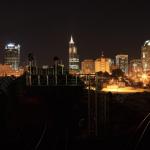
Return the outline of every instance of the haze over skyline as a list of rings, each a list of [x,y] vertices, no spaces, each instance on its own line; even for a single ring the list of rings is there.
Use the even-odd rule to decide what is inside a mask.
[[[65,64],[68,59],[68,51],[70,36],[72,35],[75,43],[78,49],[78,53],[81,60],[88,58],[92,58],[94,59],[100,56],[103,50],[105,56],[110,57],[114,57],[118,53],[128,53],[130,58],[140,58],[140,53],[141,47],[146,40],[150,39],[150,23],[149,16],[150,12],[149,7],[149,3],[145,1],[138,2],[122,1],[117,1],[106,2],[102,0],[101,2],[97,1],[84,1],[80,2],[80,1],[69,2],[65,1],[61,2],[47,2],[43,3],[37,2],[21,2],[17,1],[11,2],[2,2],[0,6],[0,16],[1,20],[0,29],[0,62],[2,62],[3,56],[3,52],[5,45],[9,42],[13,42],[21,45],[21,52],[22,58],[20,59],[24,62],[27,58],[28,53],[32,52],[35,56],[38,64],[51,64],[54,56],[57,56],[62,59]]]

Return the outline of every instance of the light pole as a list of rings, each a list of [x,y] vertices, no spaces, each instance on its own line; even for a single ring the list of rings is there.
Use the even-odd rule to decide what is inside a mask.
[[[89,75],[85,75],[88,77],[88,125],[89,137],[91,134],[91,107],[90,94],[90,80]]]
[[[57,85],[57,81],[58,69],[58,62],[59,58],[55,56],[54,59],[54,69],[55,81],[55,85]]]
[[[31,76],[32,74],[32,70],[31,70],[33,59],[34,61],[33,54],[31,53],[28,54],[29,66],[29,83],[30,87],[32,84],[32,80]]]
[[[98,90],[98,75],[97,72],[95,78],[96,76],[96,82],[95,95],[95,135],[98,136],[98,105],[97,107],[98,103],[98,92],[97,94]]]

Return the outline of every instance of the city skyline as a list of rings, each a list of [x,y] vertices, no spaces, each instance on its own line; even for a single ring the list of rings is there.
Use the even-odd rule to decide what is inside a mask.
[[[140,59],[142,54],[141,50],[142,50],[142,48],[145,44],[147,41],[150,41],[150,40],[146,40],[145,40],[143,44],[142,46],[141,44],[141,49],[139,51],[140,51],[140,55],[137,57],[130,58],[132,57],[130,57],[130,53],[125,52],[121,51],[117,53],[116,54],[117,50],[113,54],[113,56],[111,56],[108,54],[107,56],[105,55],[107,58],[111,58],[111,59],[115,60],[115,57],[118,55],[129,55],[129,60],[138,59]],[[96,60],[96,59],[101,57],[101,54],[98,55],[94,57],[96,58],[88,57],[87,57],[83,59],[82,55],[81,57],[82,57],[81,61],[84,61],[86,59],[91,59]],[[30,52],[25,56],[26,58],[26,64],[28,61],[28,54],[31,53],[32,53],[34,57],[36,60],[37,61],[39,61],[36,56],[37,56],[37,55],[31,52]],[[58,57],[63,63],[64,61],[68,63],[68,61],[69,61],[67,57],[68,53],[65,57],[65,60],[64,60],[60,57]],[[10,43],[6,43],[3,47],[3,52],[4,50],[5,52],[5,47],[8,45],[13,43],[14,44],[16,43],[14,42],[8,42]],[[4,63],[4,51],[3,54],[1,61],[0,62],[0,63]],[[39,64],[42,65],[51,65],[54,63],[49,63],[47,64]],[[105,51],[98,51],[103,54],[103,53],[106,54]],[[53,59],[55,56],[50,57],[52,58],[51,61],[53,62]],[[71,35],[70,37],[72,41],[73,36]],[[68,41],[69,45],[68,43],[68,49],[69,47],[70,41],[69,43]],[[46,59],[49,59],[47,55]],[[21,48],[23,47],[19,44]],[[24,61],[20,62],[22,64],[23,62]],[[22,52],[21,50],[20,54]],[[66,64],[65,64],[66,66],[68,65]],[[79,55],[80,57],[80,54]],[[109,56],[111,57],[108,57]]]
[[[51,64],[54,56],[60,57],[65,63],[67,62],[68,48],[68,43],[70,39],[70,35],[73,35],[78,51],[81,60],[88,58],[96,58],[101,55],[101,51],[104,51],[105,56],[112,57],[119,53],[129,53],[129,58],[140,58],[141,52],[141,47],[146,40],[150,39],[150,28],[149,30],[150,21],[148,20],[149,12],[148,3],[140,2],[132,3],[134,2],[125,1],[121,2],[117,1],[112,2],[108,2],[101,1],[101,4],[97,1],[90,2],[90,1],[83,2],[76,1],[76,3],[66,2],[49,2],[43,3],[35,2],[37,3],[29,2],[16,2],[12,3],[2,2],[0,12],[1,21],[0,30],[0,60],[2,60],[2,54],[4,47],[5,43],[13,42],[21,44],[22,61],[26,61],[28,53],[33,52],[38,61],[37,63],[42,64]]]

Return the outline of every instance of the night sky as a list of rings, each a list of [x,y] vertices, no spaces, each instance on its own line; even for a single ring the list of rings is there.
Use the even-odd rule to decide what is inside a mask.
[[[62,59],[65,64],[68,58],[68,43],[72,34],[78,50],[80,60],[91,58],[95,59],[100,56],[103,50],[105,57],[114,57],[118,53],[128,53],[130,59],[135,58],[140,58],[140,50],[145,40],[150,39],[150,2],[143,1],[139,2],[131,2],[126,0],[114,1],[95,1],[81,0],[82,2],[77,0],[71,1],[64,1],[58,2],[55,0],[55,2],[29,2],[21,1],[1,2],[0,7],[0,62],[3,63],[3,57],[4,47],[6,43],[11,42],[19,43],[21,46],[21,61],[26,62],[28,53],[32,52],[34,54],[38,64],[52,64],[53,57],[57,56]]]

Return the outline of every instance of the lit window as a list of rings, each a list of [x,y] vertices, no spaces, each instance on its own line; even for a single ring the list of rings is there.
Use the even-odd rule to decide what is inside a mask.
[[[74,48],[74,53],[76,53],[76,48]]]

